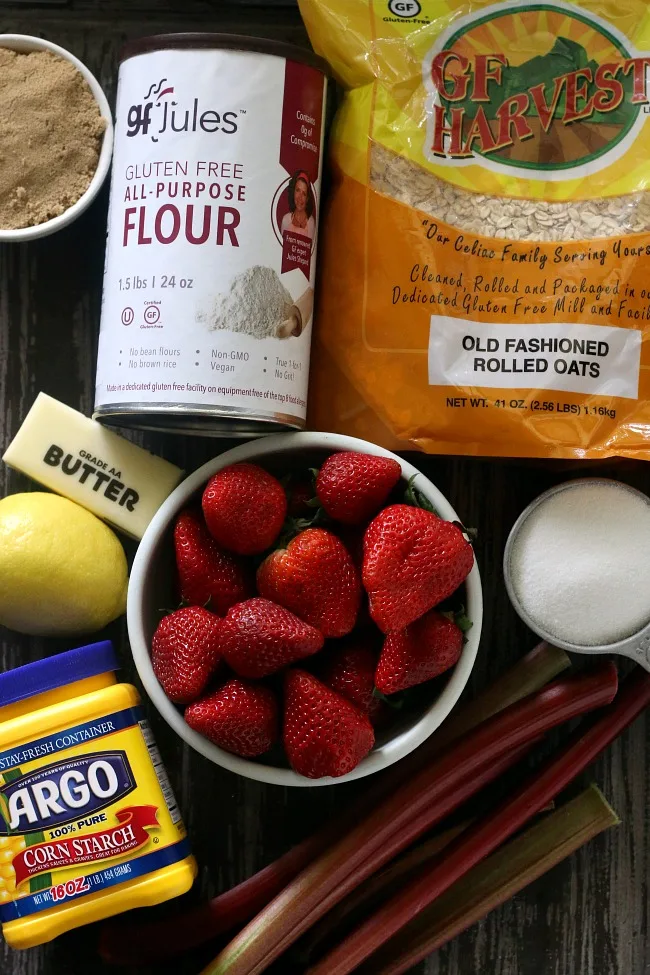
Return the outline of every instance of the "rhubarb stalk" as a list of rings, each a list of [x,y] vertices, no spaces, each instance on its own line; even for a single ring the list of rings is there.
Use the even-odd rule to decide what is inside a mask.
[[[245,924],[275,896],[315,857],[324,851],[338,834],[330,826],[292,848],[285,854],[246,880],[208,902],[189,909],[171,919],[159,919],[135,924],[118,921],[108,923],[101,929],[99,947],[100,956],[109,964],[124,966],[149,965],[167,960],[177,954],[195,947]]]
[[[368,857],[361,870],[347,876],[343,882],[327,895],[310,913],[291,929],[276,947],[275,956],[279,956],[295,942],[299,936],[310,929],[319,920],[325,916],[363,881],[433,826],[440,822],[451,812],[516,764],[540,741],[539,737],[523,746],[510,750],[480,769],[467,781],[438,800],[434,816],[428,808],[408,823],[402,831],[389,837],[383,847]]]
[[[304,944],[300,944],[296,956],[304,966],[316,954],[323,943],[332,941],[340,927],[361,911],[369,912],[380,897],[395,889],[396,885],[403,882],[425,864],[432,860],[461,833],[468,827],[467,821],[435,835],[415,847],[364,882],[334,908],[325,914],[311,930]]]
[[[563,651],[542,642],[471,700],[454,712],[427,742],[406,759],[379,775],[361,800],[353,804],[352,808],[272,863],[233,888],[220,894],[208,902],[191,907],[174,916],[172,924],[168,918],[135,922],[122,920],[110,922],[101,929],[99,951],[104,960],[114,965],[143,966],[166,960],[237,928],[250,920],[306,867],[404,781],[464,734],[511,704],[540,690],[571,664]]]
[[[627,679],[617,699],[587,731],[579,730],[561,752],[550,759],[526,781],[522,787],[493,811],[486,819],[471,827],[448,848],[440,859],[426,875],[410,883],[309,971],[306,975],[347,975],[473,867],[510,837],[589,765],[650,703],[650,674],[637,667]]]
[[[571,661],[563,650],[543,641],[492,682],[474,698],[452,712],[442,725],[415,754],[426,753],[427,758],[439,755],[455,741],[489,718],[511,705],[540,690],[571,666]]]
[[[542,819],[470,871],[448,891],[422,912],[383,947],[381,953],[355,971],[356,975],[401,975],[505,902],[603,831],[618,824],[620,820],[597,787],[592,785],[574,799]]]
[[[537,694],[513,705],[481,725],[431,765],[415,775],[396,792],[378,805],[377,809],[307,868],[250,923],[204,971],[204,975],[256,975],[265,970],[284,948],[304,929],[300,925],[309,915],[315,921],[326,898],[349,877],[355,877],[355,885],[383,865],[382,852],[392,838],[391,855],[395,855],[417,838],[408,829],[410,822],[419,818],[422,834],[435,823],[440,800],[473,779],[478,770],[518,747],[530,742],[562,722],[610,702],[616,693],[617,681],[615,666],[607,662],[576,678],[556,682]],[[400,847],[398,839],[407,837]]]

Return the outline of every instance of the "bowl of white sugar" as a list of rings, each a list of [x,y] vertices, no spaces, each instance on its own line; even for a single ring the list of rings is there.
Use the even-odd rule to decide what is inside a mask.
[[[542,494],[525,509],[512,528],[504,553],[504,577],[509,596],[517,612],[530,629],[549,642],[568,650],[585,653],[620,653],[631,657],[650,670],[650,499],[632,487],[610,479],[586,478],[563,483]]]

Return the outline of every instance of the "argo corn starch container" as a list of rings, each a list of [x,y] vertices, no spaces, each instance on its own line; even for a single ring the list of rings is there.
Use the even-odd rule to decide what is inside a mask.
[[[179,811],[134,686],[117,683],[114,671],[119,665],[111,643],[102,641],[0,674],[0,916],[4,938],[13,948],[27,948],[49,941],[63,932],[132,908],[159,903],[189,890],[197,871]]]
[[[241,435],[305,426],[321,175],[326,79],[321,61],[309,52],[275,41],[216,34],[181,34],[146,38],[127,45],[119,72],[113,171],[94,418],[143,428]]]

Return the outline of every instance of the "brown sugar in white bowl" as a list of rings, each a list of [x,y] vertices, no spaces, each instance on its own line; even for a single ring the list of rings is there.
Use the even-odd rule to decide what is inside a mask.
[[[15,99],[21,110],[0,121],[0,130],[4,129],[0,143],[0,242],[22,242],[50,235],[68,225],[87,209],[99,191],[109,171],[113,140],[113,124],[108,102],[99,83],[85,65],[64,48],[38,37],[16,34],[0,34],[0,55],[4,54],[4,94],[8,96],[11,85],[18,85]],[[49,95],[38,72],[21,68],[17,59],[31,54],[44,55],[53,60],[38,64],[46,78],[45,68],[50,68],[54,89]],[[30,124],[36,127],[31,145]],[[72,66],[73,71],[66,70],[65,65]],[[84,83],[76,84],[77,76]]]

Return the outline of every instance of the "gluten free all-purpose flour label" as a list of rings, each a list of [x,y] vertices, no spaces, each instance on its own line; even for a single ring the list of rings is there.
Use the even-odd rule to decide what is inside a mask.
[[[331,60],[349,87],[335,124],[333,147],[336,180],[322,240],[322,276],[338,286],[324,288],[319,298],[311,421],[317,426],[436,452],[597,458],[614,454],[650,458],[650,25],[645,2],[595,0],[489,3],[484,0],[431,0],[399,5],[376,0],[299,0],[315,50]],[[347,249],[340,248],[339,227],[348,227]],[[371,42],[372,60],[357,56]]]
[[[121,66],[116,114],[116,137],[96,392],[97,416],[114,404],[193,406],[301,425],[305,419],[316,251],[325,79],[320,69],[275,55],[211,47],[191,49],[153,50],[127,58]]]

